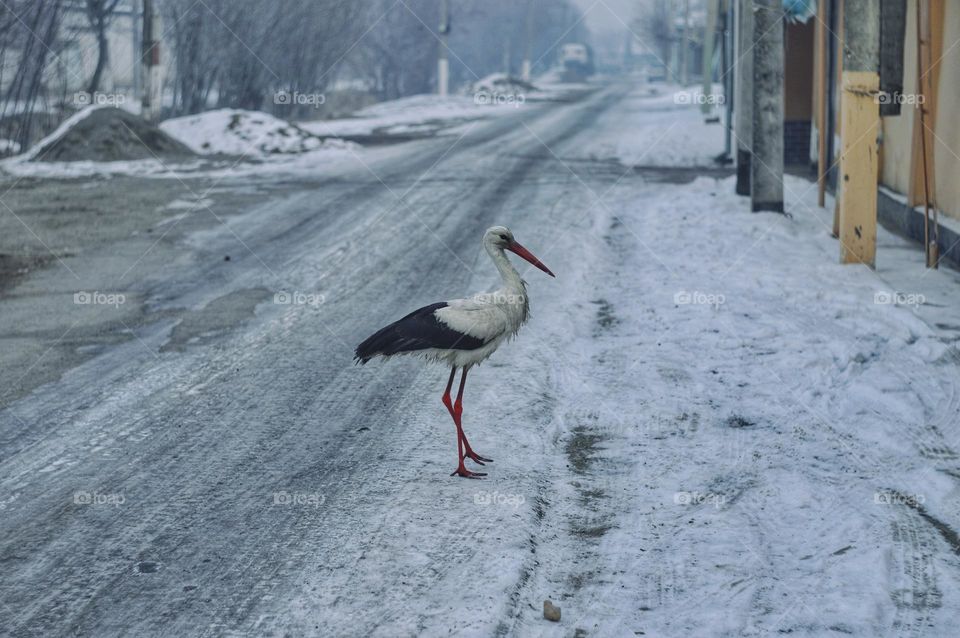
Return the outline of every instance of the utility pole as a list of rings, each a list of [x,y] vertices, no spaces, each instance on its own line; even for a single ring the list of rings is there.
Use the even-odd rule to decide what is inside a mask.
[[[839,227],[840,263],[861,263],[875,267],[877,221],[877,191],[879,112],[880,0],[844,0],[844,50],[841,104],[841,138]]]
[[[159,119],[161,108],[160,47],[159,37],[161,32],[160,18],[154,8],[153,0],[143,0],[142,37],[142,52],[141,56],[143,91],[141,101],[142,117],[150,122]]]
[[[713,103],[711,99],[713,79],[713,65],[715,42],[720,0],[707,0],[707,21],[704,33],[703,42],[702,69],[702,89],[704,100],[701,106],[701,110],[705,117],[709,120],[713,113]]]
[[[534,0],[527,0],[526,15],[526,39],[524,57],[522,64],[521,77],[524,82],[531,82],[532,65],[531,63],[532,59],[533,21],[533,4]]]
[[[734,5],[737,0],[723,0],[723,16],[721,68],[725,101],[725,120],[724,124],[725,134],[725,141],[722,162],[725,164],[733,161],[733,145],[732,134],[734,126],[733,117],[736,108],[740,108],[736,101],[739,97],[735,95],[734,82],[737,73],[733,72],[734,41],[735,9]]]
[[[764,211],[783,212],[784,120],[784,62],[783,15],[782,0],[753,0],[753,23],[755,38],[753,67],[752,154],[750,181],[751,210],[755,212]]]
[[[746,196],[750,196],[750,183],[752,148],[753,64],[754,57],[753,36],[754,32],[753,15],[753,0],[733,0],[736,4],[736,39],[735,48],[737,59],[735,74],[735,128],[737,143],[737,152],[736,156],[737,166],[736,194]]]
[[[690,13],[690,0],[684,0],[684,12],[683,33],[680,54],[681,58],[680,62],[681,68],[681,82],[684,87],[688,86],[689,82],[688,54],[689,52],[689,35],[690,25],[689,21]]]
[[[441,12],[439,30],[440,39],[439,43],[438,64],[438,94],[442,97],[448,96],[449,81],[448,40],[449,29],[450,31],[448,0],[441,0]]]

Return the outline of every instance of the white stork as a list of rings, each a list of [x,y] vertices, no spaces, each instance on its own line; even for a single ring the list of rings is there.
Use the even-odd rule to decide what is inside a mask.
[[[503,286],[493,293],[479,293],[469,298],[436,303],[421,308],[377,331],[356,348],[355,359],[362,364],[377,356],[388,357],[403,354],[416,354],[430,361],[443,362],[451,366],[451,373],[442,399],[456,426],[459,462],[456,470],[451,474],[467,478],[483,477],[487,474],[467,470],[463,464],[466,457],[481,465],[493,461],[474,452],[464,434],[461,422],[463,393],[468,370],[488,358],[503,342],[517,333],[530,314],[525,283],[505,255],[505,249],[513,252],[551,276],[555,276],[542,262],[515,240],[511,231],[504,226],[493,226],[485,232],[482,243],[501,276]],[[450,393],[458,367],[463,369],[456,401],[452,403]]]

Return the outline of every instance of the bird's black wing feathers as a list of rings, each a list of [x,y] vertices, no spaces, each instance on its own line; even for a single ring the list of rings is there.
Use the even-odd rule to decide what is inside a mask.
[[[423,307],[386,326],[369,337],[355,349],[355,359],[362,364],[377,355],[390,355],[433,348],[463,350],[472,350],[483,346],[485,342],[481,339],[462,333],[449,327],[436,317],[435,311],[448,305],[445,301]]]

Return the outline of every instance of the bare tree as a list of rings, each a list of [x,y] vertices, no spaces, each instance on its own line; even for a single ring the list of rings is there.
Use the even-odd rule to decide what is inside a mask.
[[[339,0],[287,0],[278,3],[253,0],[208,0],[202,4],[189,0],[167,0],[165,4],[168,21],[171,25],[175,63],[176,113],[193,113],[207,108],[213,101],[216,105],[250,109],[272,108],[276,106],[274,98],[279,92],[321,92],[335,77],[334,66],[350,49],[363,23],[359,18],[363,9],[362,3]]]
[[[0,76],[0,86],[4,87],[1,97],[3,121],[0,133],[24,147],[30,143],[41,100],[45,97],[44,73],[50,56],[56,56],[55,50],[60,46],[57,36],[62,16],[62,0],[8,0],[0,5],[0,68],[5,69],[11,61],[14,67],[13,75],[8,82]]]
[[[426,0],[397,3],[387,0],[371,0],[366,16],[367,32],[351,57],[352,68],[374,88],[378,98],[383,100],[432,91],[435,86],[437,47],[441,46],[437,34],[439,18],[436,2]],[[449,39],[451,78],[455,83],[471,83],[492,72],[519,69],[527,44],[526,13],[528,4],[514,0],[457,0],[451,8],[451,31]],[[579,12],[568,0],[532,0],[536,26],[530,33],[533,39],[530,45],[536,72],[542,72],[555,63],[557,47],[564,42],[583,42],[588,37]]]
[[[98,49],[97,63],[87,89],[88,93],[95,93],[100,87],[100,82],[109,58],[109,44],[107,36],[107,30],[112,16],[120,0],[86,0],[86,11],[87,19],[97,39]]]
[[[674,25],[672,23],[671,0],[654,0],[643,5],[644,9],[636,18],[636,30],[643,36],[645,43],[650,43],[655,50],[650,52],[656,54],[659,59],[668,64],[671,59],[671,48],[673,44]]]

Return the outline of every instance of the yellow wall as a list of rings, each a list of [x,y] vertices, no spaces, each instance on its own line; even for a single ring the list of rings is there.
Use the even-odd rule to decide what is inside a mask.
[[[960,219],[960,118],[957,113],[960,109],[960,43],[960,2],[951,0],[946,2],[943,29],[943,56],[940,62],[939,87],[937,99],[937,118],[934,141],[934,160],[936,168],[936,202],[939,209],[952,217]]]
[[[960,219],[960,117],[956,116],[960,108],[960,44],[956,44],[960,39],[960,1],[950,0],[945,2],[943,23],[943,55],[939,62],[939,84],[937,88],[936,120],[932,125],[934,132],[935,202],[940,210],[951,217]],[[881,184],[905,195],[909,193],[912,174],[914,119],[918,114],[914,104],[904,104],[900,116],[882,118],[883,138]],[[904,64],[904,95],[909,96],[917,92],[916,0],[908,0]]]

